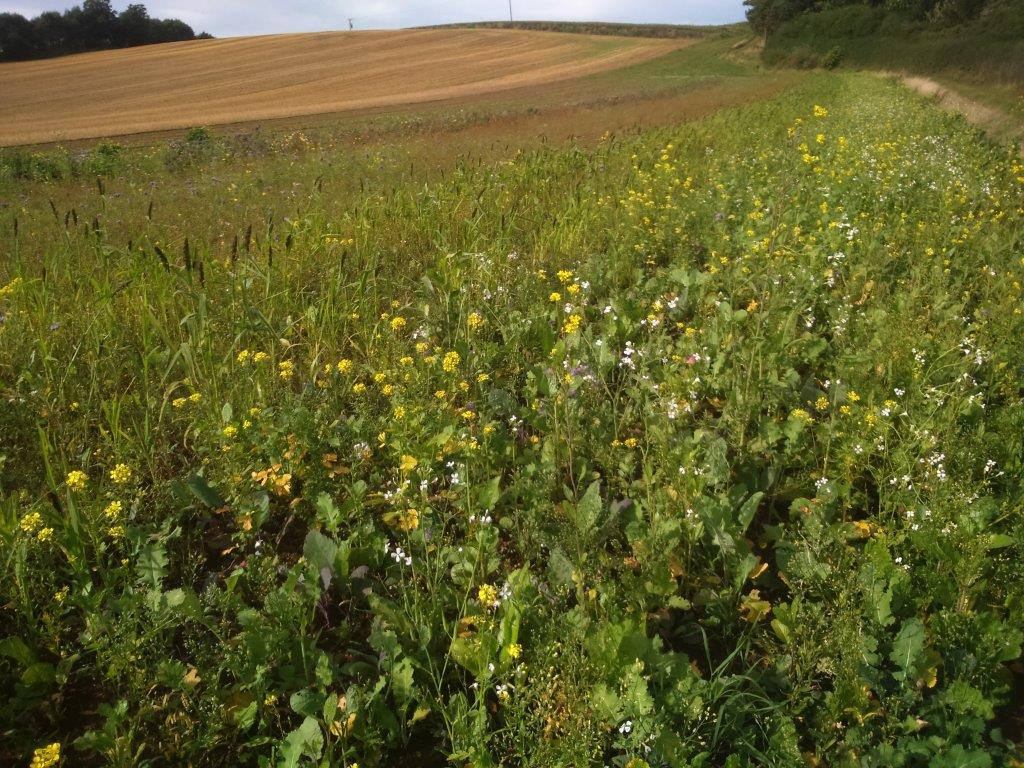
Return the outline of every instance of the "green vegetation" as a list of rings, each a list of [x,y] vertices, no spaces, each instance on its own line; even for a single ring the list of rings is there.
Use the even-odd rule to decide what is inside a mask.
[[[944,75],[958,80],[988,85],[1011,84],[1019,91],[1024,87],[1024,3],[1017,0],[990,4],[970,18],[942,24],[924,19],[880,5],[850,4],[796,16],[774,28],[767,41],[764,54],[766,63],[802,66],[834,66],[840,63],[867,68],[908,71],[930,75]]]
[[[538,31],[567,32],[596,35],[608,35],[663,38],[692,37],[702,38],[710,36],[734,34],[746,28],[746,24],[721,25],[717,26],[709,25],[642,24],[603,22],[525,21],[485,21],[437,25],[429,28],[477,28],[518,29]]]
[[[741,766],[999,767],[1020,761],[1024,435],[1023,167],[1011,152],[897,86],[863,74],[812,73],[782,95],[692,123],[462,162],[429,178],[409,167],[410,147],[386,143],[355,153],[343,133],[190,134],[177,144],[67,152],[67,181],[44,170],[61,152],[9,153],[26,172],[0,176],[0,556],[0,758],[4,764],[138,766],[218,765]],[[750,75],[728,59],[682,81],[724,83]],[[650,65],[651,86],[672,76],[665,62]]]

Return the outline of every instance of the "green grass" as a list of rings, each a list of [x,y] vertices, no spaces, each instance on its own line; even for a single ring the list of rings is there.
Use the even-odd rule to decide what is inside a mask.
[[[270,151],[217,153],[169,173],[115,151],[93,152],[111,174],[65,184],[7,178],[0,218],[0,627],[2,759],[22,765],[43,745],[59,743],[66,765],[223,765],[726,766],[998,766],[1020,758],[1020,659],[1024,613],[1021,506],[1024,166],[962,121],[875,77],[820,72],[801,79],[786,94],[687,124],[457,164],[430,178],[406,169],[400,144],[354,154],[343,142],[292,153],[288,135],[270,137]]]

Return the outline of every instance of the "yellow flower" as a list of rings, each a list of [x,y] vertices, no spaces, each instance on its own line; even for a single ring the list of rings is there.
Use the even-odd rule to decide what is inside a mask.
[[[522,653],[522,646],[517,643],[511,643],[507,648],[507,654],[509,658],[515,660],[520,658]]]
[[[109,537],[114,538],[120,538],[124,536],[125,532],[123,525],[118,524],[112,526],[107,529],[107,533]]]
[[[747,313],[751,313],[757,310],[759,306],[759,304],[755,299],[751,299],[746,308]]]
[[[46,527],[39,530],[37,534],[37,540],[40,542],[45,542],[51,539],[54,531],[52,527]]]
[[[14,292],[14,291],[23,281],[21,277],[15,277],[6,285],[0,288],[0,298],[2,298]]]
[[[828,398],[824,396],[820,396],[815,403],[815,408],[820,411],[826,410],[829,406],[829,402]]]
[[[402,406],[394,406],[393,413],[393,417],[397,420],[403,420],[406,414],[406,409]]]
[[[434,393],[435,398],[440,400],[446,398],[447,394],[445,390],[436,390]]]
[[[418,464],[418,460],[414,457],[410,455],[402,455],[400,461],[399,467],[402,472],[409,472],[416,468]]]
[[[341,359],[336,365],[336,369],[339,374],[346,374],[350,372],[352,368],[352,361],[349,359]]]
[[[791,415],[792,419],[793,418],[807,422],[812,422],[813,418],[806,410],[799,408],[792,410]]]
[[[419,512],[414,508],[409,508],[399,516],[397,525],[400,530],[407,532],[415,531],[419,526]]]
[[[381,388],[381,392],[384,396],[389,397],[393,395],[394,391],[394,386],[390,384],[386,384]]]
[[[858,393],[854,390],[850,390],[847,394],[847,399],[851,402],[857,402],[861,399]]]
[[[66,476],[66,483],[69,489],[73,491],[81,491],[86,487],[88,479],[86,473],[80,470],[73,470]]]
[[[484,319],[481,314],[474,312],[468,316],[467,322],[468,326],[471,330],[475,330],[481,327],[484,323]]]
[[[280,362],[278,365],[278,374],[281,379],[285,381],[291,380],[294,374],[294,361],[286,360]]]
[[[630,437],[623,441],[624,445],[630,448],[636,448],[638,445],[638,439],[634,437]]]
[[[570,295],[574,296],[578,294],[581,289],[579,284],[574,283],[568,286],[566,290]]]
[[[557,272],[557,277],[560,282],[564,284],[568,283],[572,279],[573,275],[571,271],[562,269]]]
[[[481,604],[488,608],[493,608],[497,607],[498,601],[498,591],[493,585],[487,584],[482,584],[478,590],[477,597]]]
[[[566,320],[563,326],[563,331],[566,335],[576,333],[579,329],[581,324],[582,318],[579,314],[571,314]]]
[[[230,439],[234,437],[237,433],[237,427],[230,424],[223,427],[222,434],[225,438]]]
[[[133,474],[131,467],[124,463],[119,463],[109,473],[110,479],[116,484],[123,485],[131,481]]]
[[[69,593],[69,587],[65,585],[55,592],[53,596],[53,600],[59,604],[63,603],[67,597]]]
[[[263,351],[259,351],[253,354],[252,359],[254,363],[260,363],[264,362],[269,359],[269,354]]]
[[[61,755],[60,753],[61,747],[60,743],[51,743],[49,745],[35,749],[30,764],[30,768],[52,768],[60,762]]]
[[[549,300],[552,302],[560,302],[562,298],[561,294],[557,292],[552,292],[549,296]]]
[[[361,382],[357,382],[357,383],[353,385],[353,392],[358,394],[364,392],[366,388],[365,384]]]
[[[452,350],[446,353],[442,362],[442,367],[445,372],[453,373],[461,361],[461,358],[457,351]]]
[[[42,523],[41,515],[37,512],[33,511],[25,514],[20,520],[19,525],[22,531],[30,535],[34,533],[36,529],[40,527]]]
[[[828,115],[827,109],[818,105],[814,105],[813,111],[814,117],[822,118]]]
[[[473,411],[468,409],[464,409],[461,413],[462,418],[467,421],[473,421],[476,417],[476,413]]]
[[[172,402],[172,406],[177,409],[184,407],[188,402],[187,398],[183,397],[177,397]]]
[[[197,392],[194,392],[189,395],[188,400],[192,403],[196,403],[200,402],[202,398],[201,394]]]
[[[403,366],[411,366],[415,360],[410,356],[404,356],[400,358],[399,363]]]
[[[391,327],[394,332],[398,332],[402,330],[406,325],[406,319],[401,316],[395,316],[390,322]]]
[[[114,520],[120,517],[123,507],[122,501],[115,500],[108,504],[103,511],[103,515],[109,520]]]
[[[487,382],[490,378],[489,374],[485,373],[480,373],[476,378],[477,382],[481,384]]]
[[[252,353],[247,349],[242,349],[238,354],[236,358],[236,362],[240,364],[246,363],[250,358]]]

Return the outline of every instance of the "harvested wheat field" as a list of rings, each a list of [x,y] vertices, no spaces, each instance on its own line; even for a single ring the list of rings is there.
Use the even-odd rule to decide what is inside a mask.
[[[192,41],[76,55],[54,59],[0,65],[0,146],[118,135],[177,128],[418,103],[486,94],[567,79],[647,60],[689,43],[685,40],[658,40],[510,30],[462,29],[308,33]]]

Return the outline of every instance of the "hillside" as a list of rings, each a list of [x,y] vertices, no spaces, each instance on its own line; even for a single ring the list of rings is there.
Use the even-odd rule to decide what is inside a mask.
[[[0,103],[4,104],[5,119],[0,127],[0,146],[138,133],[206,124],[232,123],[282,117],[375,108],[476,96],[578,77],[647,60],[686,44],[686,40],[658,40],[511,30],[465,29],[311,33],[194,41],[78,55],[60,59],[0,65]]]

